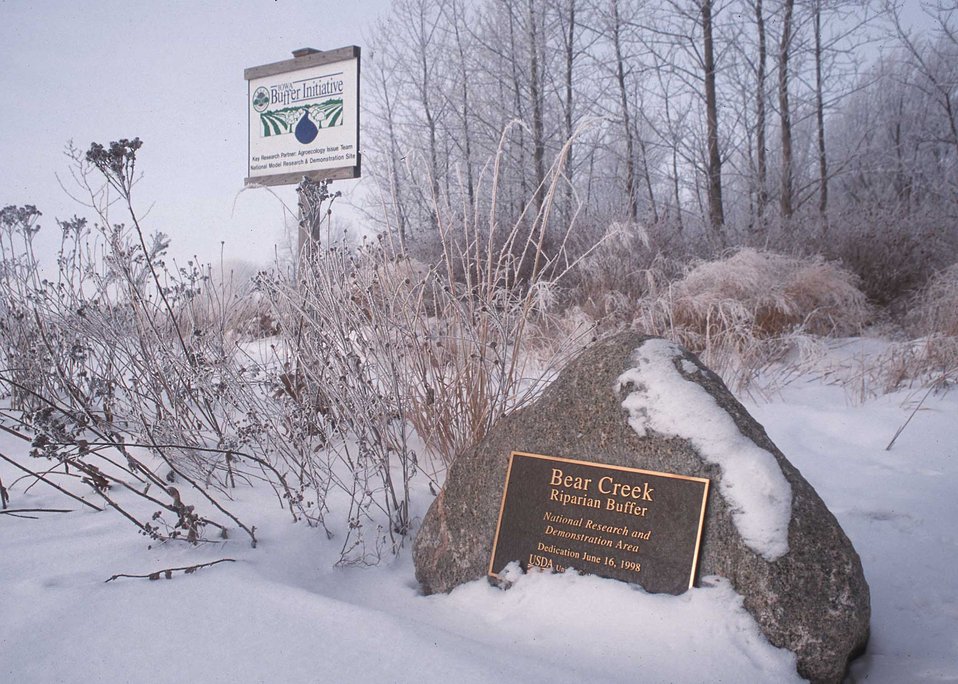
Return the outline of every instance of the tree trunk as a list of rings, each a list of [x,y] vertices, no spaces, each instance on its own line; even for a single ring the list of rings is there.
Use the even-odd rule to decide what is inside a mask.
[[[714,48],[712,25],[712,7],[711,0],[702,0],[701,13],[703,36],[705,98],[706,102],[708,160],[707,174],[708,178],[708,201],[709,223],[714,236],[718,238],[719,244],[724,245],[724,217],[721,180],[721,161],[718,136],[718,121]]]
[[[574,150],[572,140],[574,119],[573,80],[574,72],[576,13],[576,0],[568,0],[568,21],[567,32],[564,36],[565,44],[565,106],[564,110],[565,142],[568,146],[567,159],[565,167],[566,182],[564,208],[566,215],[566,222],[570,221],[573,213],[572,207],[574,199],[573,183],[574,179],[573,154]]]
[[[460,30],[461,12],[466,11],[457,0],[453,4],[454,11],[453,24],[459,60],[460,71],[463,138],[463,148],[465,159],[468,204],[470,208],[475,206],[475,194],[471,148],[471,141],[472,137],[469,122],[470,113],[468,84],[469,80],[466,67],[466,57]]]
[[[789,220],[793,213],[792,147],[792,136],[788,87],[789,83],[788,66],[791,37],[792,21],[794,9],[794,0],[785,0],[782,33],[779,51],[779,76],[778,81],[782,158],[782,166],[780,208],[782,220]]]
[[[618,0],[612,0],[612,34],[616,63],[616,74],[626,147],[626,177],[625,181],[629,212],[629,217],[632,221],[636,221],[638,216],[638,202],[635,178],[635,161],[633,132],[625,80],[625,70],[621,44],[621,31]]]
[[[642,170],[648,199],[652,222],[657,223],[659,219],[657,206],[651,181],[651,172],[648,160],[647,147],[642,137],[637,135],[636,137],[642,157]]]
[[[539,60],[539,44],[535,6],[536,0],[528,0],[529,41],[530,61],[530,96],[533,113],[533,155],[535,178],[535,203],[537,210],[542,210],[545,190],[543,186],[545,178],[544,159],[545,155],[542,90]]]
[[[673,189],[677,227],[680,234],[684,232],[684,224],[682,216],[682,207],[679,178],[678,155],[678,142],[674,137],[670,146],[671,152],[671,158]],[[665,116],[670,128],[672,125],[672,119],[670,111],[669,98],[664,98]]]
[[[384,100],[390,146],[390,172],[393,200],[395,205],[397,225],[401,251],[405,254],[407,245],[407,224],[400,182],[400,155],[397,143],[397,136],[394,125],[394,119],[393,104],[389,96],[388,89],[384,82]]]
[[[815,67],[816,75],[816,111],[819,181],[819,199],[818,208],[821,236],[824,237],[827,233],[828,179],[828,168],[827,164],[823,96],[822,60],[821,21],[822,0],[816,0],[814,6]]]
[[[518,216],[529,195],[528,180],[525,165],[525,129],[520,125],[517,129],[518,157],[517,163],[520,195],[517,199],[510,191],[510,207],[512,216]],[[522,97],[522,83],[520,77],[519,60],[514,58],[509,61],[511,66],[514,95],[514,115],[520,120],[525,120],[525,113]],[[504,2],[505,9],[508,13],[509,25],[509,54],[518,57],[516,35],[515,16],[513,12],[513,6],[511,2]],[[504,123],[509,122],[508,117]]]
[[[756,108],[757,202],[757,228],[763,235],[765,230],[764,219],[765,212],[768,202],[767,177],[766,108],[766,70],[767,56],[766,35],[763,6],[762,0],[755,0],[755,13],[758,37],[758,48],[756,82]]]

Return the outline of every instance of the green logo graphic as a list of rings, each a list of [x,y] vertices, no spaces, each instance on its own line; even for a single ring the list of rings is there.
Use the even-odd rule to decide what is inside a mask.
[[[270,100],[268,90],[264,87],[260,87],[253,93],[252,104],[254,110],[261,113],[268,107]]]
[[[343,100],[339,98],[326,100],[320,103],[295,107],[290,107],[269,111],[263,111],[257,108],[257,94],[254,93],[253,106],[260,114],[263,137],[269,137],[297,133],[296,137],[302,144],[307,144],[315,138],[315,132],[310,135],[313,125],[317,129],[326,129],[342,125],[343,109]],[[297,125],[305,122],[312,125]]]

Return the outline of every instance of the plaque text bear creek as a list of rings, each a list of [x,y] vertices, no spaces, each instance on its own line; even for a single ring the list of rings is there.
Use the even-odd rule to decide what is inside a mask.
[[[488,574],[496,577],[511,561],[518,561],[523,569],[538,567],[561,572],[570,567],[582,572],[639,584],[649,592],[680,594],[693,585],[709,484],[706,479],[516,452],[511,453]]]

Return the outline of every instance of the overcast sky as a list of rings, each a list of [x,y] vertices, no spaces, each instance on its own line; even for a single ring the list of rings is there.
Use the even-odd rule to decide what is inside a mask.
[[[145,142],[137,161],[144,176],[134,195],[142,210],[152,207],[146,221],[148,231],[162,230],[172,236],[177,259],[196,253],[204,260],[218,260],[222,240],[227,258],[269,262],[283,232],[283,212],[279,201],[264,190],[241,192],[247,171],[247,89],[244,68],[291,58],[291,50],[306,46],[324,50],[355,44],[365,48],[364,38],[378,15],[388,9],[388,0],[245,0],[241,2],[150,2],[127,0],[0,0],[0,93],[4,99],[0,139],[0,205],[34,203],[44,214],[41,248],[52,253],[56,218],[90,214],[64,194],[55,176],[69,177],[69,163],[62,153],[69,139],[84,151],[92,143],[138,136]],[[278,188],[279,193],[295,211],[295,186]],[[352,197],[359,193],[356,180],[335,185]]]
[[[307,46],[325,50],[355,44],[364,48],[371,24],[389,9],[389,0],[256,0],[204,2],[121,0],[0,0],[0,93],[3,99],[0,135],[0,205],[33,203],[44,213],[41,248],[52,254],[57,231],[53,219],[90,214],[62,191],[55,176],[69,177],[69,163],[62,153],[68,140],[84,151],[92,143],[138,136],[145,142],[138,159],[143,178],[134,195],[140,209],[151,208],[145,223],[148,231],[162,230],[173,238],[173,254],[181,259],[196,253],[203,261],[217,261],[223,241],[227,259],[249,260],[262,264],[271,263],[275,244],[283,241],[284,212],[279,201],[264,189],[242,192],[247,168],[247,85],[243,75],[245,68],[290,58],[293,49]],[[333,186],[351,199],[360,200],[364,181],[342,181]],[[275,190],[295,212],[295,186],[281,186]],[[913,11],[918,0],[906,0]],[[336,215],[350,217],[350,211],[342,210]]]

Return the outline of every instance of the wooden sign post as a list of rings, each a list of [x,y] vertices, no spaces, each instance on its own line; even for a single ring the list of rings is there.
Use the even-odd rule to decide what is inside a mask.
[[[299,253],[319,239],[319,230],[324,217],[323,202],[337,196],[329,193],[328,183],[335,180],[361,177],[360,126],[360,49],[357,45],[327,51],[305,48],[293,51],[293,59],[247,68],[244,73],[248,86],[248,108],[249,120],[247,185],[267,185],[299,184]]]

